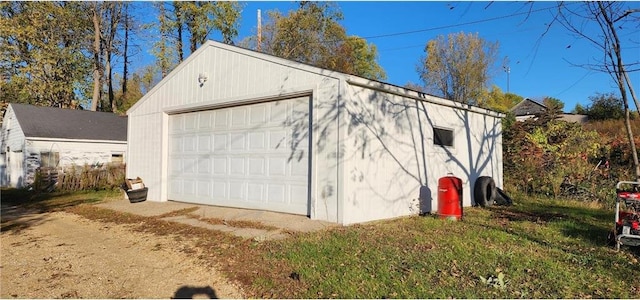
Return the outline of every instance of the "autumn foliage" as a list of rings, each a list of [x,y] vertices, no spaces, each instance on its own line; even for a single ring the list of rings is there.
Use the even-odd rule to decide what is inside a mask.
[[[516,122],[505,128],[503,140],[504,153],[505,188],[533,194],[540,194],[560,198],[569,198],[586,201],[597,201],[609,204],[613,204],[615,184],[623,180],[633,180],[631,154],[622,120],[611,120],[592,122],[584,125],[562,121],[543,116],[535,120],[531,119],[523,122]],[[635,133],[640,127],[640,121],[634,121]],[[640,146],[640,138],[636,138],[635,144]]]

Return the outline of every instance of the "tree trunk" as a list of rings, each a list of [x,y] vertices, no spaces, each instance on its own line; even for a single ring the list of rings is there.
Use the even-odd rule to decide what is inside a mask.
[[[91,110],[96,111],[98,107],[98,103],[100,102],[100,91],[101,87],[100,72],[100,54],[101,42],[100,25],[100,21],[99,4],[94,1],[93,12],[94,38],[93,48],[94,62],[93,78],[94,82]]]
[[[127,96],[127,90],[128,68],[128,63],[129,65],[128,56],[128,45],[130,25],[129,14],[128,15],[129,4],[125,2],[124,11],[124,29],[123,62],[123,67],[122,90],[122,100],[123,104]]]
[[[178,54],[179,62],[179,63],[183,61],[184,60],[183,45],[183,28],[182,24],[183,20],[182,11],[180,10],[180,6],[178,2],[174,1],[174,12],[176,20],[174,24],[175,24],[177,34],[176,45],[176,49]]]
[[[108,36],[105,47],[106,67],[107,82],[108,90],[108,94],[110,109],[113,112],[117,111],[117,103],[114,92],[113,87],[113,73],[111,61],[113,56],[114,48],[114,42],[116,33],[120,20],[122,5],[121,3],[113,2],[109,3],[110,20]]]
[[[640,112],[640,104],[638,99],[633,88],[632,84],[627,72],[624,73],[625,77],[626,83],[628,87],[633,100],[636,106],[636,110],[639,114]]]
[[[626,71],[622,59],[622,54],[620,44],[620,42],[614,22],[609,16],[607,10],[601,1],[597,3],[605,23],[601,26],[606,26],[610,32],[613,51],[615,56],[610,59],[614,62],[613,67],[617,81],[618,87],[624,104],[625,112],[625,124],[630,145],[630,149],[633,161],[636,178],[636,181],[640,182],[640,164],[636,148],[634,136],[631,125],[630,116],[629,102],[625,85],[626,82],[630,87],[630,81],[628,81]]]

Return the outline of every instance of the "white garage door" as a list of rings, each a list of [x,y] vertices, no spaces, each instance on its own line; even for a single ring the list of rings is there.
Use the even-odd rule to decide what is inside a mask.
[[[169,117],[169,179],[168,196],[170,200],[224,206],[266,210],[305,215],[309,215],[308,195],[309,175],[309,96],[294,99],[173,115]]]

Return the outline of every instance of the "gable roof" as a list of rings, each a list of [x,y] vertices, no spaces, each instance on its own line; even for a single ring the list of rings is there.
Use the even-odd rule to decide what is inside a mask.
[[[53,138],[95,140],[127,141],[127,118],[111,113],[49,107],[45,107],[22,104],[12,103],[10,105],[20,126],[26,137]]]
[[[127,114],[133,112],[165,84],[185,68],[202,53],[208,50],[208,48],[215,48],[231,52],[236,54],[258,58],[273,63],[313,73],[335,78],[342,80],[351,82],[356,81],[365,82],[369,84],[374,84],[383,89],[388,90],[388,88],[402,90],[404,95],[413,94],[418,98],[425,99],[426,97],[439,99],[445,102],[452,102],[456,108],[472,110],[498,117],[504,117],[503,113],[471,105],[462,105],[450,99],[446,99],[409,88],[403,87],[373,79],[365,78],[360,76],[323,68],[309,64],[279,57],[274,55],[234,45],[224,43],[212,40],[208,40],[193,52],[150,90],[131,107],[127,110]]]
[[[523,100],[512,108],[511,107],[511,112],[513,112],[515,116],[519,116],[532,115],[545,112],[548,108],[546,106],[534,100],[527,98]]]

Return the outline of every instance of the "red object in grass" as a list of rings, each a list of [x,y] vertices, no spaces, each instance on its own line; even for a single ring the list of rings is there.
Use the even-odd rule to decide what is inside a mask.
[[[619,198],[628,199],[636,199],[640,200],[640,193],[636,192],[635,192],[621,191],[623,192],[618,192],[617,194]]]

